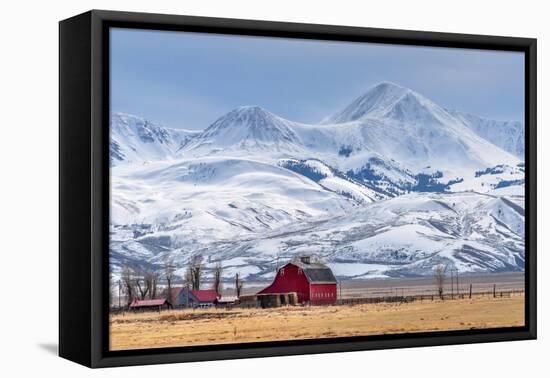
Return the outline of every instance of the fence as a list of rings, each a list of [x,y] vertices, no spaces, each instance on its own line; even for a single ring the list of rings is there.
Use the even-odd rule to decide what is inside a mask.
[[[452,300],[478,297],[499,298],[509,298],[515,295],[524,295],[524,289],[520,289],[498,290],[494,289],[489,291],[479,291],[473,292],[471,291],[455,293],[445,293],[440,297],[438,293],[407,295],[400,295],[380,296],[345,298],[338,299],[337,304],[342,305],[366,304],[379,303],[390,303],[394,302],[405,303],[419,301]]]

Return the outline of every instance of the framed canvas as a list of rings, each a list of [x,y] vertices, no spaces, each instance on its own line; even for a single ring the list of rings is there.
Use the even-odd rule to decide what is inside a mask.
[[[90,367],[100,367],[531,339],[536,338],[536,39],[133,13],[94,10],[60,22],[60,264],[59,355]]]

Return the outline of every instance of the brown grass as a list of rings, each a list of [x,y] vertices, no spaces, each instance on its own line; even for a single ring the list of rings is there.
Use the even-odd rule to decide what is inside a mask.
[[[408,303],[387,303],[346,306],[306,307],[287,307],[272,309],[214,309],[165,311],[161,313],[125,313],[111,316],[111,350],[117,350],[251,342],[385,334],[433,331],[520,326],[524,325],[524,296],[517,294],[509,298],[480,298],[446,301],[428,301]]]

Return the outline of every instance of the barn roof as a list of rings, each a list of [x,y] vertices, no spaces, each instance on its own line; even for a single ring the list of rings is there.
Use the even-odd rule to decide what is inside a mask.
[[[313,284],[330,283],[338,283],[330,268],[324,264],[318,263],[307,262],[299,261],[293,261],[289,264],[295,265],[302,269],[306,276],[309,282]]]
[[[171,288],[171,298],[175,299],[176,298],[177,298],[184,289],[183,287],[173,287],[175,288]]]
[[[134,300],[130,305],[131,308],[140,307],[144,307],[161,306],[168,302],[167,301],[166,299],[152,299],[148,300]]]
[[[191,290],[190,293],[200,302],[214,302],[218,297],[216,290]]]

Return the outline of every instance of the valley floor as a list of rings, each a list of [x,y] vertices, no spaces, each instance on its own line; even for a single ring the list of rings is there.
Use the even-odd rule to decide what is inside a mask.
[[[111,350],[120,350],[237,343],[359,336],[453,330],[462,330],[520,326],[524,326],[524,295],[517,293],[507,297],[474,296],[472,299],[438,300],[417,301],[409,303],[393,303],[308,307],[286,307],[271,309],[239,309],[174,310],[157,313],[130,313],[111,315],[110,324],[111,340]]]

